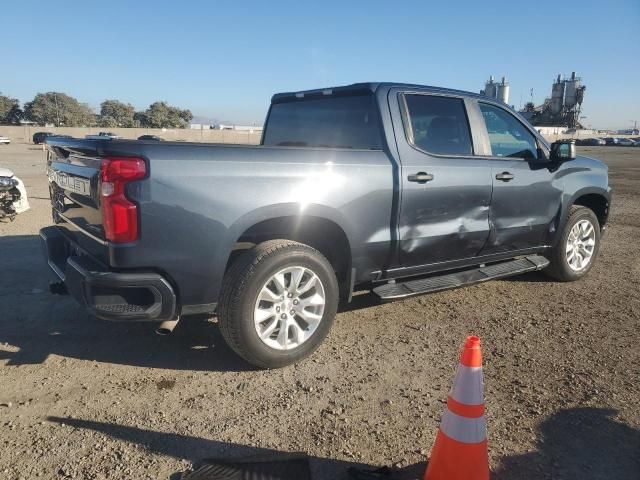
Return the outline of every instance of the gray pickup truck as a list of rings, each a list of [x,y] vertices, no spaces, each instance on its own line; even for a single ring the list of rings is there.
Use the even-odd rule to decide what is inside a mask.
[[[575,281],[593,267],[609,212],[610,192],[606,165],[594,159],[576,156],[572,142],[547,143],[532,126],[506,105],[486,97],[462,91],[395,83],[367,83],[327,89],[276,94],[272,99],[260,146],[99,139],[48,139],[48,173],[54,225],[40,230],[48,262],[58,279],[50,285],[53,293],[69,293],[96,317],[111,320],[163,322],[163,330],[171,330],[181,315],[216,313],[222,334],[232,349],[253,365],[270,368],[291,364],[314,351],[328,333],[340,303],[350,302],[354,291],[368,290],[387,301],[542,269],[559,281]]]

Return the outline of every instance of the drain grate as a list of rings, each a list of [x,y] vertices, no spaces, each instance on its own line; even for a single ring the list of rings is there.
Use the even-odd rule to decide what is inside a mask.
[[[211,459],[202,461],[192,472],[184,474],[180,480],[243,480],[247,479],[256,480],[311,480],[308,456],[302,454],[275,454],[239,459]]]

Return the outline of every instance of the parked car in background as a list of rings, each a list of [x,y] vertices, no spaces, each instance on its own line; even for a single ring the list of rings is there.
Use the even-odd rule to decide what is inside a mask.
[[[633,140],[629,138],[619,138],[617,144],[619,146],[635,146],[636,142]]]
[[[55,135],[51,132],[37,132],[33,134],[32,139],[34,144],[42,144],[48,136],[52,136]]]
[[[85,136],[86,139],[102,139],[100,140],[109,139],[119,139],[123,137],[110,132],[100,132],[96,135],[94,134]]]
[[[604,137],[605,143],[608,147],[609,146],[617,145],[618,141],[618,138],[612,137],[606,137],[605,139]]]
[[[599,146],[606,145],[606,143],[603,139],[597,138],[590,138],[586,139],[580,139],[576,140],[576,145],[583,146]]]
[[[138,140],[149,141],[164,141],[164,139],[158,136],[154,135],[143,135],[139,137],[138,136]]]
[[[34,144],[40,144],[45,143],[46,139],[51,137],[64,138],[74,138],[70,135],[66,135],[58,134],[50,132],[37,132],[33,135],[32,139]]]
[[[456,90],[391,83],[368,83],[317,90],[276,94],[272,99],[260,146],[99,139],[48,140],[48,175],[54,224],[40,231],[49,266],[57,278],[50,291],[70,294],[97,317],[108,320],[161,322],[159,331],[170,332],[181,316],[216,312],[221,333],[233,350],[255,366],[272,368],[290,364],[314,352],[331,328],[340,301],[350,303],[354,291],[370,290],[384,302],[541,269],[559,281],[575,281],[585,276],[594,264],[609,213],[610,193],[606,165],[592,158],[577,156],[571,139],[549,144],[520,114],[491,97]]]
[[[0,144],[10,144],[10,139],[8,137],[4,136],[0,136]]]

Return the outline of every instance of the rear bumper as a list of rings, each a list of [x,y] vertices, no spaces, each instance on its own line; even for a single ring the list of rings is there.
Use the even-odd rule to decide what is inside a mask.
[[[40,235],[46,259],[51,270],[65,285],[70,295],[96,317],[107,320],[160,321],[176,318],[176,296],[169,282],[161,275],[155,272],[114,272],[92,258],[83,254],[56,226],[40,229]]]

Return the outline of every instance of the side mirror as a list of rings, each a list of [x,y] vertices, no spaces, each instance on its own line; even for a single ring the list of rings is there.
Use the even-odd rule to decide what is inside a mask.
[[[575,140],[560,140],[555,142],[551,146],[551,150],[550,157],[551,161],[557,162],[561,162],[573,160],[576,158]]]

